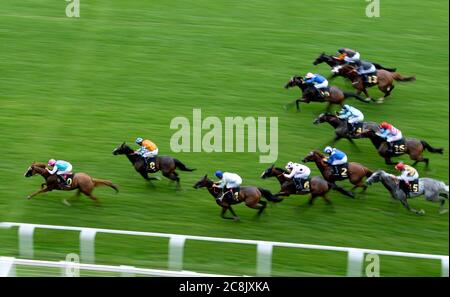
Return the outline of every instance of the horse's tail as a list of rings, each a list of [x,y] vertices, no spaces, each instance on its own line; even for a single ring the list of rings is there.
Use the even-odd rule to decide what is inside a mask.
[[[355,197],[353,193],[349,191],[346,190],[340,186],[339,186],[334,183],[328,182],[327,180],[328,185],[330,188],[339,192],[346,196],[353,198]]]
[[[384,67],[380,64],[376,63],[372,63],[376,68],[377,69],[381,69],[385,70],[389,72],[396,72],[396,68],[390,68]]]
[[[262,188],[258,188],[258,189],[261,193],[263,197],[267,199],[268,201],[275,202],[279,202],[283,201],[283,198],[280,198],[275,196],[268,190]]]
[[[174,159],[175,164],[177,168],[178,168],[182,171],[187,171],[191,172],[197,169],[191,169],[185,166],[182,162],[177,159]]]
[[[95,179],[93,177],[92,181],[94,182],[94,187],[96,187],[102,185],[108,186],[112,188],[117,192],[119,192],[119,190],[117,186],[110,181],[109,180]]]
[[[423,145],[425,149],[432,153],[436,153],[443,154],[443,148],[434,148],[425,141],[422,140],[420,141],[422,145]]]
[[[343,92],[344,96],[344,99],[350,97],[356,98],[357,99],[361,101],[366,103],[370,102],[370,100],[366,100],[368,99],[362,97],[355,93],[349,92]]]
[[[399,81],[404,81],[402,82],[411,81],[415,81],[417,77],[413,76],[404,77],[397,72],[395,72],[391,74],[394,76],[392,76],[394,80]]]

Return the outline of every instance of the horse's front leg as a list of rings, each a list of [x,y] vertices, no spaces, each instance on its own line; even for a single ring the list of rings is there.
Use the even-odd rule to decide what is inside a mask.
[[[425,211],[423,209],[419,210],[417,210],[413,208],[410,207],[407,201],[407,198],[405,198],[400,200],[402,204],[407,210],[419,215],[421,215],[425,214]]]
[[[27,199],[30,199],[35,196],[39,194],[47,192],[52,190],[47,187],[44,188],[39,190],[32,194],[27,196]]]

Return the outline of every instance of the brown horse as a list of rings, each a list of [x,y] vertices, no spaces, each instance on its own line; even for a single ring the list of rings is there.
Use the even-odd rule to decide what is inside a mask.
[[[84,173],[75,173],[72,180],[70,186],[65,187],[61,187],[55,174],[51,175],[46,168],[46,164],[42,163],[35,163],[34,161],[24,174],[25,177],[30,177],[36,174],[40,175],[45,179],[45,183],[41,188],[41,189],[30,195],[26,198],[30,199],[36,195],[54,190],[67,190],[69,191],[77,189],[76,197],[77,197],[82,193],[98,203],[98,200],[92,193],[95,187],[102,185],[108,186],[112,188],[118,193],[118,187],[108,180],[97,179],[93,178],[88,175]],[[68,203],[66,200],[65,202],[67,205]]]
[[[129,160],[133,165],[136,171],[140,173],[143,178],[147,180],[154,180],[158,178],[148,176],[148,173],[154,173],[160,171],[162,172],[163,176],[177,183],[177,188],[181,187],[180,186],[180,179],[177,172],[175,171],[177,168],[183,171],[193,171],[196,169],[190,169],[185,166],[182,162],[177,159],[171,157],[165,156],[160,156],[156,157],[154,161],[146,166],[146,163],[143,157],[138,154],[136,154],[134,150],[124,143],[123,143],[113,150],[113,155],[126,155]]]
[[[366,100],[357,94],[343,91],[335,86],[330,86],[328,93],[325,98],[318,98],[318,94],[317,91],[313,85],[305,83],[303,77],[299,76],[294,76],[283,86],[287,89],[297,86],[302,92],[302,97],[295,101],[297,110],[298,111],[300,110],[299,103],[302,102],[306,103],[315,102],[328,102],[327,111],[331,110],[331,105],[334,104],[342,105],[345,99],[349,97],[353,97],[363,102],[367,103],[371,100]]]
[[[284,200],[273,195],[270,191],[252,186],[241,186],[239,192],[238,201],[226,201],[226,198],[219,201],[217,199],[223,196],[223,192],[221,188],[213,187],[214,183],[206,175],[198,181],[193,187],[196,189],[205,187],[214,198],[216,198],[216,202],[221,208],[222,206],[221,217],[225,219],[232,219],[236,221],[240,219],[239,218],[234,211],[230,205],[238,204],[245,201],[246,206],[250,208],[258,209],[257,215],[259,216],[264,210],[267,204],[266,201],[262,201],[261,197],[265,198],[269,201],[276,202],[280,202]],[[226,217],[225,214],[228,209],[232,213],[233,217]]]
[[[368,168],[359,163],[353,162],[348,162],[348,168],[345,173],[345,177],[333,175],[331,167],[325,162],[326,158],[321,152],[316,150],[311,152],[302,160],[304,163],[309,162],[314,162],[326,180],[332,183],[336,181],[347,179],[355,186],[350,190],[354,190],[358,187],[362,187],[364,192],[367,188],[367,184],[366,186],[363,181],[364,177],[370,177],[372,173]]]
[[[388,97],[394,88],[393,84],[394,80],[403,82],[412,81],[416,80],[415,76],[404,77],[397,72],[391,72],[381,69],[377,70],[376,76],[372,79],[372,83],[368,84],[365,83],[363,78],[358,73],[356,67],[347,64],[345,65],[340,65],[333,68],[332,72],[343,77],[347,78],[351,81],[354,88],[357,89],[357,94],[360,95],[362,91],[369,100],[373,100],[367,92],[366,87],[377,85],[380,91],[384,93],[384,96],[380,97],[377,102],[382,103],[386,97]]]
[[[381,157],[385,158],[385,164],[390,165],[396,164],[398,162],[393,162],[390,158],[395,157],[405,154],[409,154],[411,160],[414,160],[413,167],[419,162],[424,162],[428,168],[429,163],[429,159],[423,157],[422,153],[426,150],[432,153],[436,153],[443,154],[443,148],[435,148],[430,145],[425,141],[411,138],[410,139],[406,138],[403,145],[398,145],[399,149],[394,152],[390,152],[388,148],[388,144],[385,139],[378,135],[376,130],[371,129],[358,135],[359,138],[369,138]]]
[[[308,186],[308,190],[300,192],[296,189],[295,185],[292,179],[288,179],[288,178],[284,176],[285,170],[281,168],[276,167],[273,165],[261,173],[261,178],[265,179],[272,177],[276,177],[281,187],[280,191],[277,194],[273,195],[277,197],[282,196],[289,196],[292,194],[302,195],[311,194],[308,204],[312,205],[314,201],[317,197],[322,197],[328,205],[332,202],[328,199],[327,194],[331,189],[337,190],[345,195],[349,195],[347,191],[339,186],[333,183],[328,182],[319,176],[315,176],[310,179]]]

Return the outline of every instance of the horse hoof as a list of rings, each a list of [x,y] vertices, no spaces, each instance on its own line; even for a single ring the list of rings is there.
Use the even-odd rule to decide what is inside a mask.
[[[441,210],[440,209],[439,214],[444,214],[448,212],[448,209],[443,209],[445,210]]]
[[[29,200],[33,197],[30,196],[25,197]]]
[[[384,102],[384,98],[381,98],[377,100],[376,103],[380,104]]]
[[[424,215],[425,213],[426,212],[422,209],[418,211],[417,214],[420,215]]]
[[[234,216],[233,221],[240,221],[240,218],[239,217],[235,217]]]
[[[70,207],[72,205],[65,199],[63,199],[63,202],[65,205]]]

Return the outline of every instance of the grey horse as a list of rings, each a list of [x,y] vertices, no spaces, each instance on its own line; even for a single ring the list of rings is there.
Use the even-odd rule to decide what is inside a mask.
[[[449,210],[444,209],[445,202],[449,197],[449,186],[444,183],[444,182],[429,178],[419,178],[419,191],[410,193],[410,198],[414,198],[425,194],[426,201],[436,202],[440,202],[440,209],[439,213],[444,214]],[[391,194],[394,199],[399,200],[405,208],[417,214],[424,214],[425,212],[423,209],[419,210],[414,209],[409,206],[405,192],[399,188],[397,177],[382,170],[377,170],[366,180],[366,184],[370,185],[377,182],[381,182],[384,186]]]

